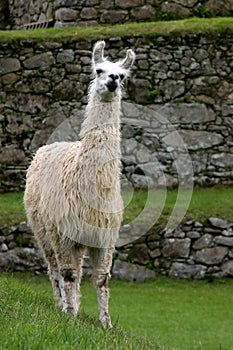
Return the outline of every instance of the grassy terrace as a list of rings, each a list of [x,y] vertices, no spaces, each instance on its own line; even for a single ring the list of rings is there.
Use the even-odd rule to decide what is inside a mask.
[[[144,23],[134,23],[110,26],[84,27],[80,27],[54,28],[34,30],[20,31],[12,30],[14,31],[0,31],[0,42],[6,42],[18,40],[53,41],[75,40],[102,39],[119,36],[124,37],[150,36],[171,35],[197,33],[202,33],[206,34],[217,33],[222,33],[226,31],[233,31],[233,17],[219,17],[217,18],[208,18],[210,19],[195,18],[173,21],[150,22]]]
[[[13,349],[26,350],[145,350],[232,350],[233,338],[232,332],[233,280],[217,280],[211,283],[204,281],[178,281],[160,277],[142,284],[135,284],[127,282],[114,280],[110,282],[111,295],[110,302],[110,311],[114,327],[111,331],[104,331],[99,325],[95,290],[88,279],[84,279],[81,288],[82,295],[81,314],[75,320],[59,312],[54,305],[52,290],[47,275],[33,276],[29,273],[1,273],[0,278],[0,349],[9,350]]]
[[[194,189],[189,207],[187,208],[186,219],[190,219],[204,221],[211,216],[216,216],[227,220],[233,223],[233,186],[226,187],[220,187],[200,188]],[[25,220],[25,215],[23,205],[23,192],[19,193],[10,193],[0,194],[0,227],[6,225],[16,225],[21,221]],[[147,191],[137,191],[134,191],[132,199],[128,202],[128,193],[123,191],[124,202],[126,207],[124,213],[124,222],[126,223],[131,221],[136,218],[147,204]],[[159,223],[162,225],[166,223],[169,216],[173,209],[177,199],[177,190],[167,190],[166,199],[163,204],[161,200],[161,193],[158,191],[155,195],[151,204],[154,210],[160,210],[162,205],[162,212],[159,219]],[[182,207],[182,202],[180,204]]]

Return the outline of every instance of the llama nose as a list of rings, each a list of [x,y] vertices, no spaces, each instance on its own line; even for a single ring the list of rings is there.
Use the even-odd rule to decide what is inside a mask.
[[[114,81],[119,79],[119,75],[115,74],[110,74],[109,77]]]

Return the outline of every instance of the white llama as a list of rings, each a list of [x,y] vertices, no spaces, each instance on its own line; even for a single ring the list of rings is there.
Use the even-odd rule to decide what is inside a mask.
[[[88,249],[93,270],[92,277],[96,289],[99,309],[99,318],[103,326],[111,326],[111,321],[108,311],[108,302],[109,296],[108,283],[112,261],[112,257],[122,218],[123,207],[120,192],[120,133],[121,91],[124,79],[129,75],[129,71],[136,57],[132,50],[127,50],[126,58],[115,63],[104,58],[105,41],[98,41],[93,48],[92,63],[94,78],[89,88],[88,102],[85,113],[85,118],[81,128],[80,136],[81,140],[76,142],[58,142],[41,147],[37,152],[28,170],[24,200],[28,221],[43,252],[48,265],[48,269],[55,295],[63,311],[76,315],[78,311],[80,302],[79,288],[82,271],[82,262],[85,249]]]

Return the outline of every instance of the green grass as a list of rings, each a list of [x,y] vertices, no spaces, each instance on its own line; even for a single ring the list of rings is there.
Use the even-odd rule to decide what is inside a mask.
[[[15,30],[7,31],[0,31],[0,41],[4,42],[8,41],[21,40],[49,41],[53,40],[58,41],[69,40],[86,40],[91,39],[96,40],[119,36],[120,37],[154,36],[165,35],[196,33],[219,33],[224,32],[227,30],[233,30],[233,21],[232,17],[220,17],[216,18],[195,18],[173,21],[150,22],[142,23],[132,23],[119,25],[109,26],[85,27],[50,28],[48,29],[30,30],[24,31]]]
[[[25,220],[26,219],[23,205],[23,194],[24,193],[21,192],[17,193],[0,193],[0,227],[3,226],[10,226],[19,224],[20,222]]]
[[[203,188],[195,188],[193,191],[191,201],[188,207],[186,205],[186,192],[184,189],[181,194],[181,200],[178,204],[178,208],[187,209],[185,217],[188,220],[206,221],[207,217],[214,216],[219,217],[227,220],[233,222],[233,186],[219,187],[215,187]],[[158,222],[166,222],[172,211],[176,202],[178,190],[174,189],[172,190],[168,190],[166,194],[162,191],[155,191],[152,203],[154,209],[160,211],[162,205],[163,207],[162,213],[159,218]],[[147,205],[147,191],[134,191],[133,199],[125,209],[124,218],[124,222],[130,222],[133,218],[139,214],[143,207]],[[128,198],[127,192],[123,192],[126,203]],[[164,200],[164,195],[166,195],[165,201]]]
[[[28,273],[2,273],[0,279],[0,350],[43,350],[47,349],[62,350],[76,349],[83,350],[138,350],[146,349],[175,350],[233,350],[232,316],[233,302],[233,280],[217,280],[211,283],[204,281],[178,281],[165,278],[160,278],[141,284],[135,284],[116,280],[112,280],[110,284],[111,293],[110,308],[114,329],[109,331],[104,331],[97,320],[98,315],[95,292],[90,283],[89,279],[84,279],[81,287],[82,299],[81,315],[76,319],[60,313],[54,306],[52,291],[47,276],[33,276]]]
[[[189,207],[186,207],[185,198],[185,191],[181,192],[185,200],[177,204],[183,210],[187,210],[185,217],[187,220],[192,219],[192,220],[205,221],[208,217],[213,216],[219,217],[227,220],[233,223],[233,186],[222,187],[218,187],[205,188],[198,188],[194,189]],[[23,193],[0,193],[0,227],[3,226],[16,225],[20,222],[26,219],[23,206]],[[158,223],[161,224],[166,223],[173,209],[177,199],[177,190],[168,190],[166,195],[165,191],[156,190],[149,205],[156,212],[163,211],[159,217]],[[147,197],[147,191],[134,191],[132,200],[130,200],[131,195],[127,191],[123,191],[124,202],[126,206],[124,216],[124,223],[128,223],[138,216],[144,207],[148,206]],[[163,198],[165,194],[167,198]]]
[[[67,350],[71,349],[88,350],[127,350],[158,349],[155,345],[142,338],[133,336],[127,333],[117,326],[112,330],[104,330],[100,325],[97,317],[92,314],[87,315],[82,311],[80,317],[73,319],[68,315],[63,314],[55,308],[51,288],[48,279],[44,276],[34,278],[27,274],[15,275],[3,274],[0,279],[0,350],[11,350]],[[84,284],[84,292],[85,294],[87,284]],[[96,301],[93,306],[96,310]]]

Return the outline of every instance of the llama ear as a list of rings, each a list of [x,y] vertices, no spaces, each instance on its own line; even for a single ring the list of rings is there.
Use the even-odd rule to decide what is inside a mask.
[[[92,63],[96,65],[96,64],[101,63],[105,60],[104,57],[104,52],[105,42],[103,41],[98,41],[95,45],[93,49],[92,58]]]
[[[128,50],[127,51],[126,55],[125,59],[124,59],[120,62],[120,66],[124,69],[130,69],[132,66],[135,60],[135,53],[130,49]]]

